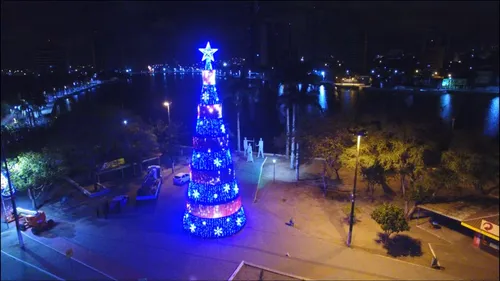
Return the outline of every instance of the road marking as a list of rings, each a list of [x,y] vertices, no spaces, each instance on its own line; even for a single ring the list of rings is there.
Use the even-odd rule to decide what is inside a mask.
[[[430,243],[428,243],[428,245],[430,249],[433,256],[434,257],[436,258],[436,255]]]
[[[448,244],[453,244],[452,242],[432,232],[427,230],[427,229],[424,228],[426,227],[421,227],[421,225],[417,225],[417,229],[418,228],[438,238],[444,241],[450,243]]]
[[[54,278],[58,280],[61,280],[63,281],[66,280],[53,274],[32,264],[28,262],[22,260],[5,252],[6,251],[1,250],[1,252],[9,257],[26,265],[37,270]]]
[[[95,271],[112,280],[116,281],[118,280],[105,273],[73,257],[69,258]],[[24,236],[29,238],[36,242],[37,242],[59,253],[65,256],[66,256],[66,254],[42,242],[41,241],[23,233]]]

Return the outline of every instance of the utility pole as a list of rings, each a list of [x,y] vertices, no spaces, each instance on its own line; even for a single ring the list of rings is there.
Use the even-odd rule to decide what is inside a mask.
[[[19,218],[15,201],[15,196],[11,181],[10,175],[7,163],[4,146],[3,141],[2,142],[2,147],[1,152],[2,156],[2,160],[4,163],[4,167],[9,189],[11,202],[12,203],[13,213],[15,221],[17,235],[18,237],[19,245],[24,251],[24,243],[20,228],[19,222]]]
[[[353,227],[355,216],[355,208],[356,190],[357,178],[359,162],[360,144],[362,136],[366,136],[366,131],[363,130],[356,133],[357,137],[357,143],[356,162],[354,176],[353,190],[351,196],[351,209],[349,219],[349,230],[347,240],[347,246],[350,247],[352,242],[352,235]]]

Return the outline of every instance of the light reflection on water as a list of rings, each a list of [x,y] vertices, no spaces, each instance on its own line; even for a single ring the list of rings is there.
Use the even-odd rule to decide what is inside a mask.
[[[322,109],[326,111],[328,108],[327,98],[327,94],[324,86],[322,84],[319,88],[318,102],[320,105]]]
[[[278,96],[282,96],[284,93],[284,84],[280,84],[279,87],[278,92]]]
[[[460,95],[451,95],[447,93],[438,96],[414,94],[410,95],[391,95],[383,93],[379,94],[367,91],[360,92],[356,89],[341,89],[337,92],[331,91],[326,86],[319,86],[317,90],[318,103],[324,111],[343,112],[349,114],[357,111],[357,107],[368,104],[368,108],[391,103],[393,99],[401,99],[409,107],[421,108],[422,114],[426,114],[430,108],[438,108],[432,113],[446,121],[451,123],[451,118],[459,112],[468,112],[464,118],[475,121],[468,122],[467,128],[481,128],[488,135],[498,135],[499,125],[499,97],[489,98],[481,96],[471,98]],[[88,98],[102,100],[120,106],[123,102],[126,108],[133,109],[144,118],[148,118],[151,113],[154,118],[163,116],[165,112],[163,107],[152,113],[156,99],[163,101],[166,93],[177,106],[171,110],[172,117],[180,120],[185,124],[191,124],[194,120],[196,105],[198,101],[201,82],[198,76],[188,76],[182,80],[172,75],[156,75],[157,80],[144,77],[134,77],[127,83],[119,83],[101,86],[100,88],[90,90],[98,92]],[[255,103],[245,103],[247,108],[242,111],[241,118],[241,123],[243,134],[261,136],[267,134],[281,134],[282,126],[267,124],[258,128],[252,124],[266,122],[276,117],[271,109],[268,114],[253,114],[260,108],[265,107],[276,108],[276,106],[270,105],[264,95],[265,91],[260,91],[261,95]],[[60,109],[56,106],[63,113],[80,103],[87,98],[79,97],[71,100],[72,104],[64,104],[64,99],[56,103],[61,105]],[[227,90],[226,83],[220,82],[220,94]],[[278,95],[284,95],[284,85],[280,85],[277,89]],[[232,122],[232,118],[226,115],[226,122]],[[380,101],[380,105],[371,105],[373,101]],[[233,103],[228,103],[227,108],[232,107]],[[311,108],[310,112],[315,112]]]
[[[66,111],[69,112],[71,111],[71,102],[69,98],[66,98],[65,102],[66,106]]]
[[[451,120],[452,108],[452,99],[450,95],[451,94],[446,93],[446,94],[441,95],[440,100],[440,117],[445,121],[449,121]]]
[[[341,89],[341,95],[342,107],[342,111],[347,113],[348,112],[352,112],[354,109],[356,101],[356,91],[352,89]]]
[[[495,136],[499,134],[499,97],[496,97],[491,100],[487,113],[485,121],[485,127],[484,134],[488,135],[489,136]]]

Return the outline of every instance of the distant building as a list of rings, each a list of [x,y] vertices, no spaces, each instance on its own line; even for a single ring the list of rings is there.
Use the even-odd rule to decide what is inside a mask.
[[[425,66],[433,70],[439,70],[443,69],[445,59],[446,51],[446,46],[442,42],[442,40],[438,37],[436,40],[432,39],[425,42],[422,49],[421,58],[421,62],[420,60],[421,65]]]
[[[50,40],[46,40],[41,46],[37,48],[35,53],[34,60],[35,67],[37,71],[42,72],[47,71],[52,69],[56,70],[62,69],[66,70],[69,66],[65,49]]]
[[[303,57],[307,60],[313,60],[316,54],[315,49],[317,46],[315,37],[317,33],[309,31],[318,25],[318,19],[314,16],[312,4],[303,2],[290,4],[287,11],[277,15],[271,6],[274,5],[267,2],[254,1],[252,8],[253,18],[251,24],[248,28],[250,41],[248,56],[250,67],[272,67],[290,60],[299,60]]]

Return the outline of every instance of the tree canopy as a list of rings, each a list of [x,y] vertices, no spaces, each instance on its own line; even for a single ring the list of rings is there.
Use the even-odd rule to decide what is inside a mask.
[[[19,156],[7,160],[8,164],[12,183],[17,190],[23,191],[29,189],[42,189],[51,184],[60,177],[65,174],[66,170],[65,163],[61,161],[59,156],[46,150],[41,153],[33,152],[26,152],[19,154]]]
[[[159,150],[156,136],[151,126],[145,123],[138,117],[126,111],[113,107],[96,107],[92,112],[80,110],[56,120],[51,130],[53,135],[49,142],[50,148],[61,153],[67,160],[73,171],[93,171],[98,164],[120,158],[125,158],[126,162],[134,162],[157,154]],[[127,121],[125,125],[124,120]]]
[[[405,217],[404,210],[398,207],[393,204],[385,203],[376,207],[371,214],[371,218],[377,222],[380,226],[389,239],[391,234],[411,230]]]

